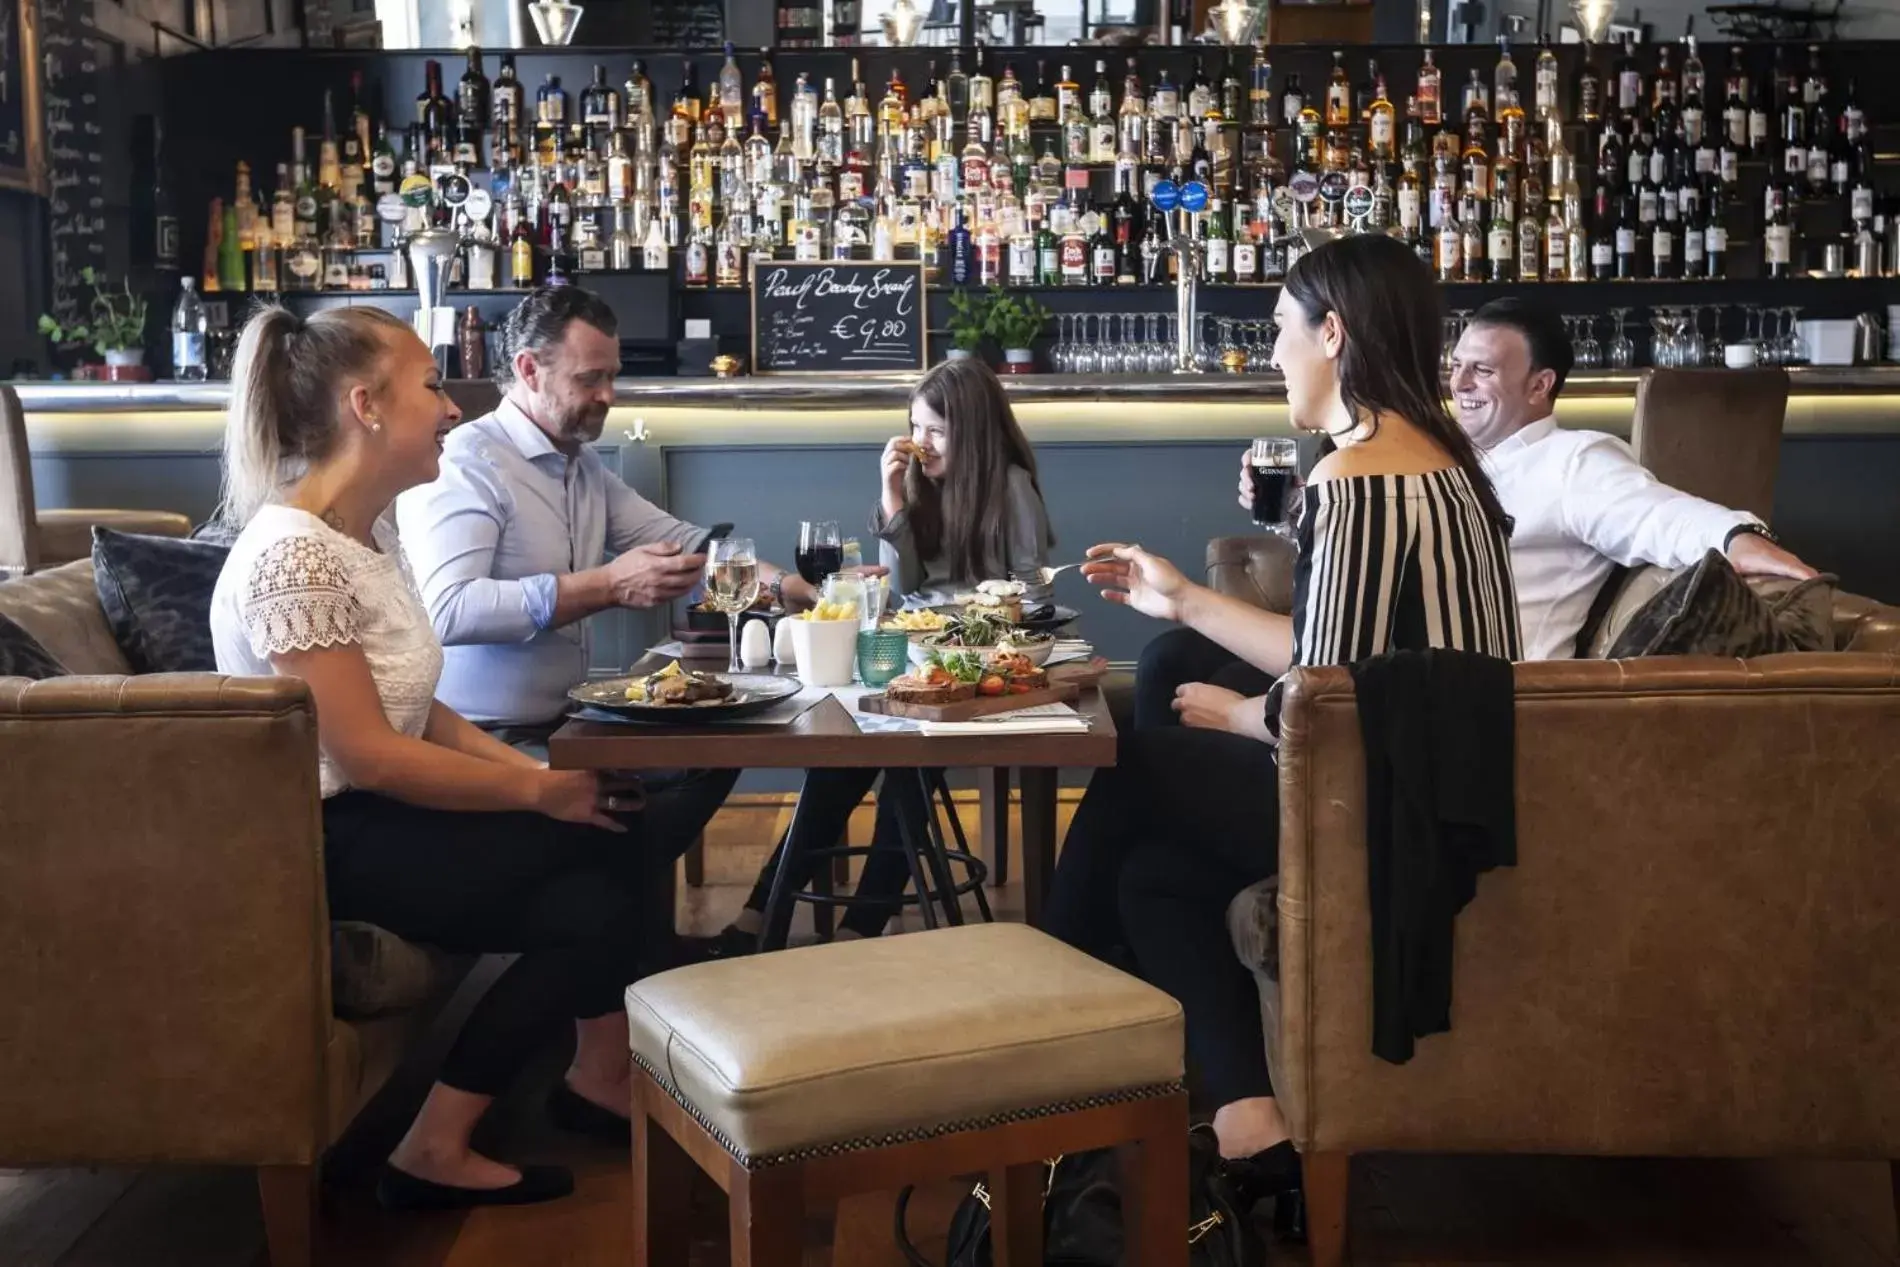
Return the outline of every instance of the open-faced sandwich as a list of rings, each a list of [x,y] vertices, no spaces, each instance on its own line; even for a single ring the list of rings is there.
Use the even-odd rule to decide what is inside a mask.
[[[952,704],[976,697],[981,673],[980,661],[965,663],[962,657],[948,657],[957,666],[955,670],[941,657],[935,657],[913,672],[891,680],[885,687],[887,700],[898,703],[929,705]]]
[[[1036,663],[1047,660],[1054,649],[1054,636],[1016,628],[995,609],[987,609],[967,608],[962,615],[950,618],[939,632],[922,636],[913,659],[927,649],[946,654],[957,651],[976,651],[988,658],[1011,654],[1023,656]]]
[[[734,689],[731,682],[716,675],[685,670],[675,661],[657,672],[632,681],[625,690],[629,702],[668,706],[690,706],[721,702],[730,697]]]
[[[1013,623],[1021,620],[1027,587],[1023,582],[1012,580],[990,580],[979,583],[974,593],[960,597],[968,614],[993,614]]]

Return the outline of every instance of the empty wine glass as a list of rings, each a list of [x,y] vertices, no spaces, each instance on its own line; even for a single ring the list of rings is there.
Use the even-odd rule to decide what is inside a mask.
[[[1611,336],[1605,349],[1605,361],[1611,369],[1629,369],[1635,365],[1635,346],[1627,331],[1627,318],[1630,310],[1626,308],[1610,308],[1610,319],[1612,326]]]
[[[1578,366],[1590,369],[1599,368],[1602,364],[1602,351],[1594,332],[1596,318],[1586,315],[1575,318],[1578,333],[1574,340],[1576,362]]]
[[[1792,305],[1782,307],[1784,318],[1784,363],[1790,365],[1801,365],[1807,363],[1806,346],[1799,332],[1800,307]]]

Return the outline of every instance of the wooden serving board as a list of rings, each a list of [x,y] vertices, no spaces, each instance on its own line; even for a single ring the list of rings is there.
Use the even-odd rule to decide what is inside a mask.
[[[1082,688],[1094,687],[1105,677],[1109,669],[1108,661],[1101,657],[1095,657],[1088,661],[1072,661],[1047,667],[1045,672],[1053,685],[1071,685]]]
[[[1079,697],[1079,688],[1072,684],[1058,684],[1021,694],[977,698],[948,704],[914,704],[890,701],[884,693],[861,697],[858,705],[859,711],[929,721],[964,721],[1051,703],[1072,703]]]

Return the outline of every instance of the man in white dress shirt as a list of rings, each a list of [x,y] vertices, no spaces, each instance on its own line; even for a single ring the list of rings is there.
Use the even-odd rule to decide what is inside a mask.
[[[1710,549],[1722,550],[1739,572],[1804,578],[1815,570],[1776,544],[1758,519],[1663,485],[1637,461],[1626,443],[1608,433],[1558,428],[1553,411],[1574,357],[1559,317],[1525,300],[1503,298],[1476,311],[1456,346],[1450,378],[1454,415],[1483,456],[1500,500],[1515,522],[1510,546],[1527,659],[1569,658],[1598,592],[1617,565],[1693,566]]]

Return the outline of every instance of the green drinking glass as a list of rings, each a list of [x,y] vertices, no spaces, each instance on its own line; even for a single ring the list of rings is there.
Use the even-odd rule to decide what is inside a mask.
[[[866,686],[883,686],[904,672],[908,666],[909,634],[901,630],[868,629],[858,632],[857,650],[859,675]]]

